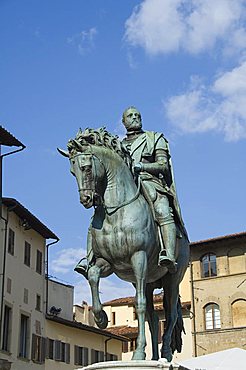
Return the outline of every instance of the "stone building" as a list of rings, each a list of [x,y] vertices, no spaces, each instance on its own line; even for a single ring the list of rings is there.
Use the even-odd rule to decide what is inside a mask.
[[[104,303],[103,305],[109,319],[109,324],[107,330],[112,333],[125,336],[129,338],[129,342],[123,343],[122,354],[122,359],[126,361],[130,360],[136,347],[136,340],[138,333],[138,325],[135,307],[134,305],[135,299],[134,297],[127,297],[123,298],[115,299]],[[190,306],[190,301],[183,302],[182,303],[182,311],[186,335],[182,335],[183,343],[182,353],[174,353],[174,361],[186,359],[192,357],[192,342],[191,331]],[[163,293],[159,293],[154,295],[154,304],[155,310],[159,317],[159,333],[158,337],[159,349],[161,348],[162,342],[162,335],[164,334],[165,324],[165,315],[162,306]],[[152,356],[151,336],[147,322],[146,321],[145,328],[147,345],[146,348],[146,359],[150,360]]]
[[[246,349],[246,232],[223,236],[191,243],[191,283],[192,299],[193,325],[192,330],[193,340],[194,356],[199,356],[235,347]]]

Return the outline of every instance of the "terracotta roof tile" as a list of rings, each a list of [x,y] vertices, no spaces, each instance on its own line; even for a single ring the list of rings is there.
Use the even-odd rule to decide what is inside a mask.
[[[110,327],[105,330],[109,331],[112,334],[116,335],[125,336],[134,336],[138,334],[138,327],[131,327],[126,325],[124,326],[120,326]]]
[[[235,238],[239,238],[244,237],[246,238],[246,231],[242,232],[220,236],[203,240],[192,242],[190,244],[191,246],[195,246],[200,244],[204,244],[208,243],[217,242],[224,240]]]

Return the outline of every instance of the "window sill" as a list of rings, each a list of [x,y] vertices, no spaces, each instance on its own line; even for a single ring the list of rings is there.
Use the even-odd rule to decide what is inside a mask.
[[[10,356],[13,354],[11,352],[7,350],[1,349],[0,352],[6,355]]]

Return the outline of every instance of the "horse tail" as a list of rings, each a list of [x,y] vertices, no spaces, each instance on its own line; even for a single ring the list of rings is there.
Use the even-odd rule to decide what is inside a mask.
[[[177,307],[177,320],[172,333],[171,344],[171,349],[173,354],[176,349],[178,353],[180,353],[182,348],[182,333],[183,331],[185,335],[186,334],[185,332],[182,314],[182,309],[181,304],[180,297],[178,298]]]

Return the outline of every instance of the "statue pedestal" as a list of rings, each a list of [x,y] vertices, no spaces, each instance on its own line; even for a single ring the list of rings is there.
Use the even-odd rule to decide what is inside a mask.
[[[153,361],[139,360],[137,361],[134,360],[130,361],[111,361],[95,363],[86,367],[77,370],[133,370],[158,370],[156,369],[165,370],[181,370],[181,367],[178,365],[173,364],[163,361],[165,360]],[[185,370],[184,366],[183,368],[182,366],[182,370]]]

